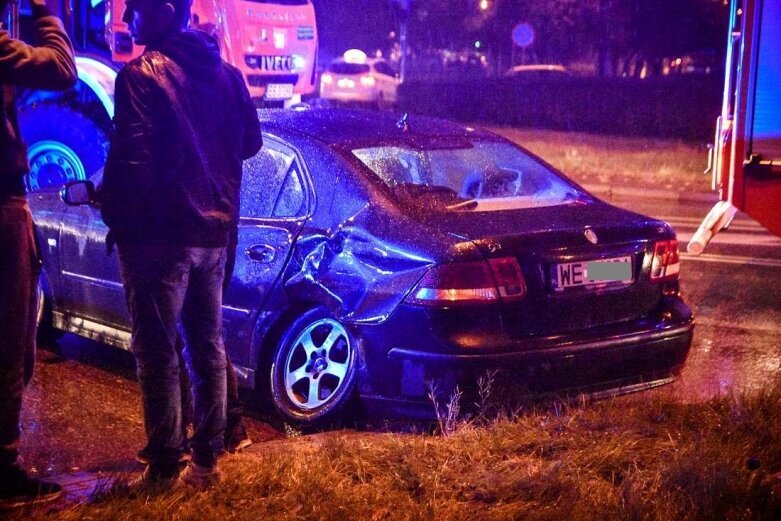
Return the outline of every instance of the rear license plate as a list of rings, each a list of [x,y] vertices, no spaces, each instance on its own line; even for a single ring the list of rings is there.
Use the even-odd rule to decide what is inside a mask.
[[[268,84],[267,89],[265,95],[265,99],[272,100],[282,100],[292,98],[293,94],[293,90],[294,86],[291,84]]]
[[[627,284],[632,282],[632,264],[630,256],[606,259],[594,261],[587,261],[557,264],[551,266],[551,286],[556,291],[563,291],[569,288],[578,287],[591,287],[602,286],[619,283]]]

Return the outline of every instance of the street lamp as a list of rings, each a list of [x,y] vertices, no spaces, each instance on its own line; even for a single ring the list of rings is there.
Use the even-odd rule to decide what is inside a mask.
[[[489,10],[490,6],[489,0],[480,0],[479,4],[479,8],[481,11],[485,11]]]

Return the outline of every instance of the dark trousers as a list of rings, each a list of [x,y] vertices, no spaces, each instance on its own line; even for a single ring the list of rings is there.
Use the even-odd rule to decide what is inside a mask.
[[[20,433],[19,422],[24,388],[31,378],[35,358],[36,292],[40,265],[33,235],[32,220],[26,200],[22,197],[13,197],[0,202],[0,470],[16,463]]]
[[[233,430],[241,424],[243,419],[243,407],[239,395],[238,381],[235,370],[226,351],[227,412],[226,417],[226,436],[229,437],[233,434]],[[182,404],[182,413],[183,427],[193,422],[193,418],[191,390],[191,383],[186,368],[183,364],[180,376]],[[225,275],[222,288],[223,297],[229,288],[235,265],[236,249],[238,230],[234,228],[226,252]],[[180,337],[177,342],[177,348],[180,354],[180,364],[184,363],[182,353],[184,344]]]
[[[227,396],[226,429],[226,436],[230,436],[233,429],[241,423],[243,418],[243,406],[240,400],[237,375],[229,357],[226,351],[226,374]],[[179,351],[180,371],[180,390],[182,401],[182,423],[183,429],[188,425],[193,423],[193,410],[191,384],[183,354],[184,344],[180,337],[177,341],[177,350]]]
[[[121,273],[132,321],[131,349],[136,357],[148,443],[146,450],[152,471],[166,473],[175,467],[183,450],[180,368],[176,344],[180,332],[185,342],[184,354],[192,384],[195,432],[192,441],[194,463],[204,466],[212,467],[223,446],[226,409],[226,358],[222,340],[221,295],[227,249],[186,247],[160,242],[118,244]]]
[[[233,429],[243,422],[243,408],[239,398],[239,390],[237,376],[229,357],[227,359],[227,421],[226,428],[229,435],[233,434]],[[230,237],[228,246],[226,252],[226,262],[225,275],[222,288],[223,296],[226,294],[230,285],[235,266],[237,242],[238,242],[238,228],[234,227]]]

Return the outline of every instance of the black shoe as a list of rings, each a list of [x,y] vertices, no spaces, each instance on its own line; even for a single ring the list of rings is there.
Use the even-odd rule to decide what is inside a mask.
[[[44,481],[30,476],[18,465],[14,465],[5,469],[0,469],[0,490],[0,510],[11,509],[48,502],[56,499],[62,495],[62,486],[56,483]]]
[[[226,429],[225,436],[225,450],[230,453],[236,453],[252,445],[253,443],[242,420],[240,421],[230,429]]]

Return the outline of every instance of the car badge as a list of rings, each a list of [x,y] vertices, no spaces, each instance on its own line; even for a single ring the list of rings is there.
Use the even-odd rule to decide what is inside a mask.
[[[585,237],[589,242],[593,244],[597,244],[598,240],[598,238],[595,232],[591,229],[586,229],[584,233]]]

